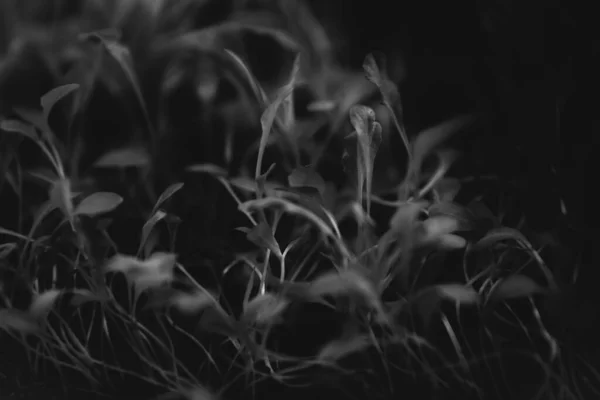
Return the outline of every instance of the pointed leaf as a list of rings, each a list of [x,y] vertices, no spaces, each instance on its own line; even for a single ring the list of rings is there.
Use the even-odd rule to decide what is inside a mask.
[[[497,285],[494,286],[489,295],[489,301],[499,301],[522,297],[528,297],[536,294],[545,292],[544,288],[539,285],[532,279],[524,275],[516,274],[518,275],[512,275],[499,281]]]
[[[75,208],[74,215],[81,215],[94,216],[112,211],[118,207],[122,203],[123,199],[121,196],[111,192],[96,192],[83,199]]]
[[[282,258],[282,254],[279,245],[273,235],[271,228],[267,223],[263,221],[251,229],[247,236],[248,240],[261,247],[271,250],[278,258]]]
[[[262,131],[259,147],[258,159],[255,174],[255,178],[258,178],[261,174],[262,161],[267,143],[274,123],[280,108],[285,101],[291,96],[296,86],[296,81],[299,68],[299,55],[295,60],[290,76],[289,82],[278,91],[275,98],[262,114],[260,119]]]
[[[140,246],[138,250],[138,255],[145,245],[155,225],[161,220],[165,218],[167,214],[161,210],[159,210],[154,213],[150,219],[148,219],[142,228],[142,234],[140,242]]]
[[[154,207],[155,210],[159,208],[166,201],[170,198],[177,192],[183,188],[184,184],[185,183],[178,182],[180,183],[175,183],[171,185],[161,194]]]
[[[79,84],[66,84],[53,89],[41,97],[41,104],[46,121],[48,121],[49,115],[56,103],[69,94],[79,88]]]

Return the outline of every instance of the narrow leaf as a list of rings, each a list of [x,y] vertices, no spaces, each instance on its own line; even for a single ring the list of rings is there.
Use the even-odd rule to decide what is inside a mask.
[[[288,307],[289,301],[285,298],[268,292],[263,294],[259,294],[246,304],[244,311],[244,320],[255,323],[260,325],[265,324],[271,324],[279,321],[282,313]]]

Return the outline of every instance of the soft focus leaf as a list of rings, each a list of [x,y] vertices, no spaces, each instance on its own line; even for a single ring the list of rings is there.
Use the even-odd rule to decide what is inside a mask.
[[[30,304],[28,312],[34,319],[39,320],[46,318],[46,317],[53,308],[56,301],[62,292],[56,289],[51,289],[35,296],[31,304]]]
[[[244,310],[244,319],[259,324],[268,324],[277,323],[280,319],[281,315],[290,302],[285,298],[269,292],[258,295],[248,302]]]
[[[8,132],[12,132],[20,134],[25,136],[30,139],[37,141],[39,139],[34,127],[28,124],[18,120],[3,120],[0,124],[0,128]]]
[[[545,291],[544,288],[539,285],[532,279],[524,275],[516,274],[518,275],[511,275],[499,281],[497,285],[494,286],[489,295],[488,299],[491,301],[501,301],[503,300],[531,296]]]
[[[128,147],[111,151],[102,156],[94,165],[95,167],[116,168],[136,167],[141,168],[146,167],[150,162],[150,157],[146,149],[139,147]]]

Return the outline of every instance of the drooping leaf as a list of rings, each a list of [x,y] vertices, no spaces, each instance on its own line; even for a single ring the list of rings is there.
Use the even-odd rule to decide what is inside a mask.
[[[0,128],[8,132],[12,132],[20,134],[30,139],[35,141],[39,140],[38,134],[33,126],[18,120],[3,120],[0,124]]]
[[[112,211],[118,207],[122,203],[123,199],[122,197],[115,193],[109,192],[97,192],[88,196],[81,201],[74,210],[73,215],[78,215],[95,216]]]
[[[113,150],[107,153],[94,163],[94,167],[115,168],[121,168],[132,167],[143,168],[150,164],[150,157],[147,150],[141,147],[127,147],[124,148]]]
[[[499,242],[507,240],[511,240],[515,241],[520,245],[527,247],[531,247],[528,241],[522,233],[515,229],[507,227],[501,227],[499,228],[493,229],[490,231],[481,239],[474,245],[474,249],[480,249],[489,247]]]
[[[510,299],[524,297],[528,297],[536,294],[545,292],[544,288],[539,285],[532,279],[527,276],[519,274],[511,275],[498,282],[492,289],[488,297],[489,301],[495,302]]]
[[[247,235],[248,240],[252,242],[258,246],[264,248],[271,250],[278,258],[282,258],[282,254],[279,245],[276,240],[273,234],[271,227],[264,220],[257,225],[252,228]]]
[[[282,314],[289,304],[289,300],[281,296],[268,292],[257,295],[247,303],[244,309],[243,319],[249,322],[259,324],[259,325],[276,323],[279,321]]]

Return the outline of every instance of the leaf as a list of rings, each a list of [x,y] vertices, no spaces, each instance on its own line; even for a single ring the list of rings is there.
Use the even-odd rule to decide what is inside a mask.
[[[276,240],[273,234],[271,227],[266,222],[262,221],[257,225],[252,228],[247,234],[247,239],[262,248],[270,249],[277,257],[281,259],[282,255],[279,245]]]
[[[61,295],[62,291],[56,289],[52,289],[44,292],[40,294],[36,295],[28,309],[29,314],[35,319],[38,320],[45,319],[49,313],[52,309],[57,299]]]
[[[451,233],[455,231],[459,228],[459,224],[458,220],[450,216],[439,216],[435,217],[431,217],[424,221],[423,225],[425,233],[424,241],[434,241],[442,235]]]
[[[9,330],[13,330],[27,334],[34,334],[40,332],[40,326],[35,319],[32,318],[28,313],[15,309],[0,309],[0,329]]]
[[[284,103],[292,94],[296,86],[296,80],[300,65],[300,59],[297,55],[292,69],[288,83],[278,90],[276,97],[267,107],[262,114],[260,119],[262,131],[258,154],[258,158],[255,173],[255,178],[258,178],[261,174],[262,162],[265,150],[269,137],[272,128],[280,108]]]
[[[528,297],[540,293],[544,293],[545,289],[539,285],[532,279],[524,275],[516,274],[518,275],[511,275],[501,280],[494,286],[490,292],[488,299],[493,302],[522,297]]]
[[[424,201],[418,201],[416,202],[407,202],[400,205],[390,220],[390,229],[395,232],[407,234],[411,234],[416,222],[422,210],[423,210],[427,207],[428,203]]]
[[[366,335],[357,335],[347,338],[334,340],[326,344],[320,351],[317,356],[317,360],[324,362],[332,362],[337,361],[351,354],[356,353],[370,347],[372,343]]]
[[[378,294],[375,285],[361,273],[354,269],[346,269],[339,272],[330,272],[322,275],[310,283],[307,293],[309,296],[320,297],[327,295],[335,296],[338,295],[352,295],[366,301],[366,303],[376,311],[379,317],[384,319],[385,313]]]
[[[265,324],[270,324],[278,322],[283,312],[289,304],[289,301],[285,298],[272,293],[266,292],[266,293],[257,295],[250,301],[246,305],[244,309],[243,319],[246,321],[255,323],[260,325]]]
[[[175,293],[169,300],[169,304],[171,305],[184,314],[191,315],[195,314],[217,303],[216,296],[206,291],[201,290],[197,290],[192,293],[180,292]]]
[[[496,228],[487,233],[487,234],[474,245],[473,249],[480,249],[490,247],[495,244],[501,241],[509,240],[513,240],[526,248],[530,248],[531,246],[525,236],[517,230],[512,228],[504,227],[499,227],[501,228]]]
[[[56,103],[69,94],[79,88],[79,84],[67,84],[55,88],[51,90],[47,93],[41,97],[41,104],[45,120],[48,121],[49,115]]]
[[[73,293],[69,303],[74,307],[78,308],[89,302],[103,302],[107,300],[107,298],[93,292],[87,289],[73,289],[68,292]]]
[[[192,172],[200,173],[204,173],[219,177],[227,177],[228,173],[227,170],[219,166],[212,164],[196,164],[198,165],[193,165],[186,168],[187,171]]]
[[[442,202],[434,203],[427,209],[429,218],[433,218],[441,216],[446,216],[454,218],[458,223],[457,231],[458,230],[462,231],[472,229],[473,225],[472,221],[473,217],[472,213],[464,207],[456,203],[449,201],[444,201]]]
[[[3,120],[0,124],[0,128],[6,131],[20,134],[32,140],[36,141],[40,140],[35,129],[32,125],[22,122],[18,120],[10,120]]]
[[[449,177],[445,177],[436,183],[434,190],[436,194],[437,201],[443,203],[447,203],[452,202],[460,190],[461,184],[458,179]]]
[[[438,285],[434,288],[441,297],[447,299],[452,300],[460,304],[477,304],[479,301],[479,294],[471,287],[466,285],[460,284],[450,284],[446,284]]]
[[[73,206],[71,192],[71,184],[69,179],[65,178],[66,179],[60,179],[54,182],[50,190],[50,202],[53,206],[61,209],[66,217],[70,220],[73,214]]]
[[[366,78],[378,88],[383,98],[384,102],[391,106],[395,104],[399,101],[399,94],[396,85],[390,81],[385,68],[385,58],[382,54],[378,54],[378,58],[382,59],[379,64],[375,59],[375,55],[371,53],[366,56],[363,64],[363,68]],[[381,64],[383,68],[379,68]]]
[[[147,241],[150,234],[154,228],[154,227],[160,220],[164,219],[167,215],[163,210],[157,210],[145,223],[142,228],[142,234],[138,251],[138,254],[140,254]]]
[[[462,116],[444,122],[433,127],[426,129],[420,133],[418,135],[413,142],[412,147],[412,162],[409,168],[409,175],[412,179],[414,174],[418,174],[426,157],[430,154],[452,135],[469,124],[474,119],[470,116]]]
[[[133,284],[139,292],[152,288],[159,287],[173,280],[173,270],[176,260],[176,255],[171,253],[156,252],[147,259],[142,261],[134,257],[118,254],[111,259],[103,269],[107,272],[121,272],[125,274],[129,282]]]
[[[288,182],[291,187],[311,187],[317,189],[321,196],[323,196],[326,188],[326,184],[323,178],[311,167],[298,167],[292,171],[292,173],[288,177]]]
[[[127,147],[125,148],[117,149],[109,152],[102,156],[99,160],[94,163],[94,167],[117,168],[135,167],[140,168],[146,167],[150,162],[150,157],[146,149],[141,147]]]
[[[382,140],[381,125],[375,121],[375,112],[369,107],[360,105],[354,106],[350,109],[350,119],[355,131],[347,138],[344,156],[347,169],[352,169],[352,175],[356,179],[358,200],[362,206],[363,192],[363,186],[366,190],[367,208],[367,213],[370,214],[370,208],[372,185],[372,176],[375,157]]]
[[[112,211],[118,207],[122,203],[123,199],[121,196],[111,192],[96,192],[83,199],[77,206],[73,214],[76,215],[81,215],[94,216]]]
[[[178,182],[180,183],[175,183],[171,185],[161,194],[154,207],[155,210],[159,208],[162,204],[170,198],[177,192],[183,188],[184,184],[185,183]]]

